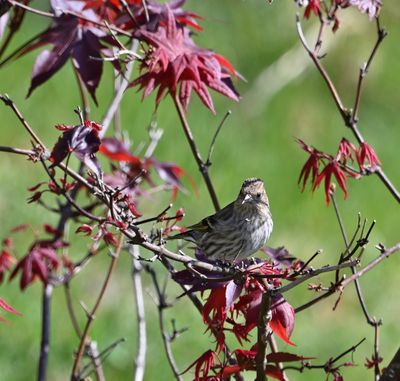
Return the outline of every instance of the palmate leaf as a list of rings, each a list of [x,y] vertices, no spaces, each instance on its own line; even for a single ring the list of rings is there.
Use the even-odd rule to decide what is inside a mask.
[[[51,0],[51,4],[54,12],[59,15],[54,20],[52,25],[41,33],[35,38],[24,45],[9,57],[20,57],[34,50],[51,44],[51,48],[44,49],[37,57],[33,69],[30,87],[27,96],[29,97],[35,89],[47,81],[65,65],[69,58],[71,58],[73,66],[88,91],[97,105],[97,102],[95,94],[101,78],[103,69],[103,62],[100,60],[102,51],[107,48],[103,43],[107,37],[106,33],[93,24],[87,22],[73,16],[62,14],[60,10],[70,10],[81,13],[84,17],[101,23],[101,19],[90,9],[82,10],[84,4],[80,1]],[[112,45],[116,43],[111,39],[107,39],[107,43]]]

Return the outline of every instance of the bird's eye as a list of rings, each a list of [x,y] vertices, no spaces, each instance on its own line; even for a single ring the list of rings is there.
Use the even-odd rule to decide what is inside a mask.
[[[262,193],[261,195],[261,193],[257,193],[256,196],[257,198],[261,198]]]

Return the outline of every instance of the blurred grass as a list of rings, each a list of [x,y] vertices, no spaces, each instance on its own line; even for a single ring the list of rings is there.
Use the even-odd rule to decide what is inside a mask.
[[[222,205],[235,198],[243,178],[255,176],[265,179],[272,207],[275,229],[269,244],[273,246],[285,245],[294,255],[306,260],[319,248],[325,250],[313,266],[334,263],[343,245],[332,207],[326,208],[322,189],[311,195],[308,190],[302,194],[297,185],[298,174],[306,158],[293,139],[298,137],[331,153],[335,151],[341,137],[353,138],[345,128],[324,84],[315,69],[310,64],[306,71],[270,99],[259,113],[244,102],[235,104],[214,94],[218,116],[213,116],[193,97],[188,117],[199,145],[205,156],[214,131],[226,110],[231,109],[233,113],[221,132],[214,154],[211,174]],[[267,7],[261,0],[235,1],[225,0],[209,1],[188,1],[187,8],[205,16],[204,32],[195,38],[201,46],[209,47],[226,56],[248,81],[236,84],[241,94],[251,93],[256,77],[286,52],[299,44],[294,23],[295,10],[291,3],[281,1]],[[392,181],[400,187],[399,161],[396,155],[400,137],[398,116],[400,71],[399,10],[394,3],[386,2],[382,13],[382,24],[390,31],[366,79],[360,114],[360,128],[366,138],[374,147]],[[353,288],[349,286],[336,312],[331,312],[335,299],[331,298],[298,315],[292,339],[298,345],[295,349],[279,343],[281,349],[317,357],[320,363],[352,346],[364,337],[368,339],[355,353],[354,360],[359,366],[345,369],[346,379],[360,379],[370,372],[363,367],[364,359],[372,354],[373,332],[364,321]],[[35,53],[25,56],[0,70],[0,92],[9,94],[44,141],[51,146],[59,133],[52,127],[59,123],[76,124],[76,117],[72,110],[80,101],[70,63],[26,100]],[[108,358],[104,368],[109,380],[131,379],[136,341],[136,323],[130,274],[130,258],[123,253],[91,333],[102,349],[121,337],[127,338]],[[1,380],[34,380],[40,337],[40,309],[41,287],[36,283],[21,294],[15,281],[1,285],[0,295],[23,313],[24,317],[10,317],[12,326],[1,325],[2,351],[0,358]],[[348,201],[339,194],[338,200],[349,234],[355,227],[358,212],[370,220],[377,219],[364,260],[369,261],[378,254],[372,247],[380,241],[389,246],[399,241],[399,207],[375,176],[359,181],[350,181]],[[0,198],[0,233],[6,237],[10,228],[23,222],[37,226],[58,221],[56,216],[46,214],[39,206],[26,203],[28,187],[46,179],[41,167],[16,156],[2,154]],[[369,23],[368,17],[353,10],[346,10],[351,16],[344,21],[335,36],[338,40],[324,61],[346,104],[352,106],[359,67],[368,55],[375,41],[374,25]],[[191,224],[212,211],[212,206],[182,132],[170,100],[165,100],[157,112],[158,125],[166,131],[155,153],[158,159],[176,162],[195,178],[200,190],[199,198],[192,193],[179,195],[174,207],[184,207],[187,215],[183,223]],[[385,321],[381,333],[381,348],[386,365],[397,349],[399,341],[397,275],[400,259],[395,255],[361,280],[370,312]],[[68,317],[62,288],[54,293],[49,380],[68,380],[74,350],[78,344]],[[189,327],[188,331],[172,344],[179,367],[183,369],[212,345],[199,315],[185,298],[181,298],[167,314],[168,319],[175,318],[178,327]],[[149,342],[145,380],[169,380],[173,378],[164,353],[157,322],[157,312],[150,296],[153,292],[150,280],[144,275]],[[141,95],[129,89],[122,104],[122,121],[135,145],[147,140],[146,128],[152,117],[154,97],[140,102]],[[78,301],[91,306],[102,282],[109,259],[104,255],[96,258],[72,283],[72,291],[81,324],[86,320]],[[29,148],[29,138],[9,110],[1,106],[0,144]],[[99,91],[100,107],[92,107],[91,119],[100,121],[112,96],[111,70],[107,65]],[[28,14],[25,25],[13,43],[14,48],[45,26],[47,21]],[[150,203],[145,201],[138,207],[146,214],[161,210],[169,200],[167,196],[155,196]],[[292,305],[297,306],[314,296],[304,286],[286,295]],[[84,254],[86,240],[72,235],[71,258],[79,258]],[[317,371],[291,375],[293,380],[321,380],[325,375]],[[27,233],[17,238],[18,257],[23,255],[32,239]],[[168,287],[172,302],[180,290],[171,283]],[[155,267],[163,278],[161,266],[156,263]],[[313,281],[329,281],[326,276]]]

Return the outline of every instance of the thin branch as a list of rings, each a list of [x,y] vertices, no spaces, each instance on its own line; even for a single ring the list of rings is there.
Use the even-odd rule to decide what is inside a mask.
[[[351,260],[351,261],[337,265],[328,265],[318,269],[313,269],[309,270],[307,274],[299,278],[284,286],[279,287],[272,290],[271,291],[272,294],[275,295],[279,293],[283,293],[288,291],[300,284],[318,275],[323,273],[335,271],[339,269],[348,268],[357,264],[358,264],[358,260]]]
[[[133,381],[142,381],[144,377],[146,358],[147,343],[146,324],[145,311],[143,295],[142,278],[141,276],[143,268],[140,262],[136,258],[140,255],[138,246],[134,244],[131,248],[132,256],[132,273],[133,289],[135,301],[137,318],[137,352],[134,361],[134,365],[135,367]]]
[[[262,298],[260,306],[260,310],[258,318],[257,333],[257,344],[256,367],[256,381],[267,381],[266,370],[267,361],[266,357],[266,353],[268,338],[271,334],[268,328],[269,323],[272,317],[270,308],[271,306],[271,297],[269,291],[266,291],[262,296]]]
[[[104,137],[115,114],[118,109],[121,102],[124,94],[129,84],[129,79],[131,74],[134,67],[135,60],[131,60],[126,66],[126,68],[123,79],[121,81],[118,90],[115,94],[113,99],[103,119],[102,123],[101,123],[103,127],[99,134],[101,138]],[[133,40],[129,50],[136,51],[138,46],[138,40]]]
[[[13,6],[21,8],[31,13],[42,16],[53,18],[55,18],[55,15],[52,13],[43,11],[33,8],[14,0],[5,0],[10,4]]]
[[[392,247],[388,249],[381,249],[381,254],[376,258],[369,263],[360,270],[354,274],[350,276],[341,282],[340,285],[341,289],[343,289],[349,284],[354,281],[354,280],[359,278],[372,269],[382,261],[398,251],[400,251],[400,243],[398,243]]]
[[[377,321],[371,317],[368,312],[359,281],[358,279],[355,279],[355,286],[358,299],[363,312],[365,317],[368,324],[375,326]],[[334,207],[335,212],[342,234],[346,249],[346,252],[349,252],[351,243],[349,243],[343,222],[340,213],[334,192],[331,192],[331,195]],[[354,275],[357,271],[355,266],[352,266],[351,270]],[[344,253],[340,257],[339,264],[344,259]],[[336,276],[336,282],[340,281],[339,280],[339,270]],[[358,229],[355,230],[358,231]]]
[[[329,290],[308,302],[294,309],[296,314],[308,308],[317,303],[321,300],[326,298],[335,293],[338,288],[343,290],[348,284],[355,280],[359,278],[374,267],[379,263],[391,255],[395,253],[400,250],[400,242],[394,246],[388,249],[385,249],[380,247],[381,253],[376,259],[372,261],[367,265],[359,271],[344,280],[338,285],[333,287]]]
[[[370,66],[372,62],[379,47],[387,35],[387,33],[384,29],[380,27],[379,16],[376,18],[377,34],[377,40],[366,63],[362,65],[360,69],[358,82],[357,87],[356,94],[352,116],[353,121],[357,122],[362,90],[364,79],[368,72]]]
[[[36,153],[32,150],[23,149],[14,147],[4,146],[0,146],[0,152],[14,153],[16,154],[28,156],[34,156],[35,154]]]
[[[67,307],[73,327],[75,331],[75,332],[80,339],[81,336],[81,332],[73,305],[73,301],[72,300],[70,286],[69,282],[64,283],[64,289],[66,300]]]
[[[328,297],[336,292],[336,290],[332,288],[324,293],[304,304],[296,308],[295,309],[295,313],[297,314],[309,308],[315,304]]]
[[[159,325],[163,341],[165,352],[167,356],[168,362],[176,380],[179,381],[183,381],[181,374],[176,364],[173,354],[171,346],[171,340],[169,335],[165,327],[164,318],[164,310],[170,306],[166,301],[165,291],[165,287],[162,289],[159,284],[156,274],[154,270],[148,266],[146,266],[146,270],[151,276],[157,296],[157,305],[159,316]]]
[[[191,130],[186,117],[184,109],[177,94],[173,99],[177,111],[186,137],[187,139],[193,155],[197,163],[204,180],[213,204],[216,211],[220,210],[220,207],[217,196],[212,183],[209,175],[207,166],[202,159],[199,151],[195,142],[194,137]]]
[[[228,117],[232,114],[231,110],[228,110],[217,128],[210,145],[209,151],[207,157],[207,161],[206,159],[205,165],[209,167],[212,164],[211,159],[212,153],[213,153],[217,137],[226,121]]]
[[[51,302],[53,287],[50,283],[44,286],[43,285],[42,306],[42,327],[40,349],[40,355],[38,367],[38,381],[46,381],[47,369],[48,362],[50,333],[51,313]]]
[[[80,365],[84,352],[85,346],[87,343],[88,335],[98,309],[102,301],[106,290],[109,284],[111,277],[116,265],[118,257],[122,247],[123,240],[123,236],[120,235],[118,246],[115,252],[112,256],[110,265],[101,289],[94,306],[88,315],[86,325],[82,334],[78,350],[75,359],[72,372],[71,379],[75,381],[80,381]]]
[[[112,352],[117,346],[123,342],[127,341],[126,340],[125,338],[119,338],[112,343],[99,353],[97,352],[98,353],[96,357],[91,359],[101,364]],[[82,368],[81,374],[81,378],[86,380],[86,376],[87,378],[93,370],[89,369],[94,366],[92,360],[92,363],[93,364],[89,363]]]
[[[46,152],[46,148],[44,144],[39,138],[26,121],[21,113],[15,104],[9,97],[7,94],[3,94],[1,95],[0,96],[0,100],[4,102],[4,104],[12,109],[14,113],[20,121],[21,123],[37,144]]]
[[[99,353],[98,348],[97,342],[95,341],[90,341],[87,345],[87,351],[88,355],[90,358],[96,375],[97,381],[105,381],[105,377],[104,372],[102,365],[102,360]]]
[[[83,119],[85,120],[89,120],[90,110],[90,105],[88,97],[84,83],[78,71],[75,66],[73,66],[75,75],[77,80],[79,90],[81,99],[81,103],[83,111]]]
[[[271,353],[275,353],[279,352],[278,346],[277,346],[275,338],[273,335],[269,335],[268,338],[268,344],[271,349]],[[289,381],[287,374],[285,373],[283,363],[279,362],[275,365],[281,370],[283,378],[285,381]]]
[[[334,84],[327,72],[321,63],[320,58],[309,48],[302,29],[299,15],[296,15],[296,24],[299,37],[302,44],[320,73],[328,88],[336,105],[338,110],[341,115],[345,125],[350,129],[357,140],[360,144],[366,141],[358,129],[357,122],[353,117],[353,113],[345,108]],[[381,167],[376,167],[378,168],[373,172],[376,173],[382,182],[397,201],[400,202],[400,193],[386,176]],[[380,45],[381,41],[374,47],[374,49],[367,64],[369,66],[375,54],[377,49]],[[361,95],[361,85],[360,83],[360,94],[356,95],[356,99]],[[383,32],[381,37],[377,37],[383,39],[386,32]],[[358,105],[359,101],[356,100],[357,110],[358,112]],[[379,27],[379,30],[384,30]]]

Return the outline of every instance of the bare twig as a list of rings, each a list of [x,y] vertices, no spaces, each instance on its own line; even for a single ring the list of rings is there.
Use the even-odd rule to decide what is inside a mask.
[[[211,157],[214,150],[215,145],[217,137],[226,121],[228,117],[233,113],[229,109],[218,126],[212,140],[210,145],[209,150],[205,164],[207,166],[211,166],[212,162],[211,161]]]
[[[83,115],[82,115],[84,120],[89,120],[90,110],[90,105],[85,86],[83,81],[78,71],[74,65],[74,71],[77,81],[81,99],[81,103],[83,111]],[[83,121],[80,122],[83,123]]]
[[[15,104],[9,97],[7,94],[4,94],[0,95],[0,100],[4,102],[4,104],[12,109],[14,113],[20,121],[21,123],[37,144],[46,152],[46,148],[44,144],[39,138],[30,126],[26,121],[21,113]]]
[[[89,331],[96,316],[95,315],[103,299],[106,290],[109,284],[110,279],[113,272],[115,268],[119,254],[121,250],[123,241],[123,236],[120,234],[118,246],[115,252],[112,256],[110,265],[106,276],[94,306],[88,315],[86,325],[82,334],[78,350],[75,359],[72,372],[71,379],[75,381],[80,381],[80,365],[84,352],[85,346],[87,343],[87,339]]]
[[[358,260],[350,260],[349,262],[343,263],[338,265],[324,266],[318,269],[310,269],[307,274],[299,278],[284,286],[279,287],[272,290],[271,291],[272,294],[275,295],[279,293],[283,293],[288,291],[300,284],[318,275],[323,273],[335,271],[339,269],[348,268],[357,264],[358,264]]]
[[[124,93],[127,88],[129,84],[129,79],[132,72],[134,66],[135,60],[131,60],[126,66],[126,69],[123,78],[120,83],[118,90],[114,95],[114,97],[102,121],[103,128],[100,132],[100,138],[104,137],[111,122],[114,116],[118,109],[123,97]],[[137,40],[133,40],[129,50],[136,51],[138,46]]]
[[[82,368],[81,375],[82,379],[86,379],[90,374],[93,370],[92,367],[96,367],[93,363],[96,362],[96,363],[101,365],[104,361],[112,352],[119,344],[123,343],[127,339],[123,338],[119,338],[112,343],[104,349],[99,353],[96,347],[95,352],[97,353],[96,358],[92,356],[91,360],[92,360],[92,364],[90,363],[86,365]],[[89,348],[89,351],[93,349],[94,348]],[[95,372],[98,369],[94,368]],[[92,354],[88,353],[91,355],[94,355]],[[98,380],[99,378],[97,374]]]
[[[142,280],[141,276],[143,268],[140,262],[136,259],[140,255],[138,246],[136,245],[131,246],[132,258],[132,272],[133,288],[136,308],[137,320],[137,352],[134,361],[134,368],[135,366],[133,381],[143,381],[144,376],[146,357],[147,343],[146,324],[144,303],[143,294]]]
[[[220,210],[220,207],[217,196],[212,183],[209,175],[207,166],[202,159],[199,151],[196,144],[191,130],[186,117],[184,109],[177,94],[173,99],[186,137],[187,139],[193,155],[197,163],[204,180],[213,204],[216,211]]]
[[[354,105],[352,116],[353,122],[357,122],[360,103],[361,97],[362,88],[364,80],[368,72],[370,66],[372,62],[379,47],[387,35],[387,33],[384,29],[380,27],[379,16],[376,18],[377,34],[377,40],[366,63],[362,65],[360,69]]]
[[[16,154],[28,156],[34,156],[35,154],[36,153],[32,150],[23,149],[14,147],[4,146],[0,146],[0,152],[14,153]]]
[[[355,279],[355,286],[358,299],[363,312],[366,319],[367,323],[375,327],[377,323],[377,320],[371,317],[368,312],[359,281],[358,279]],[[350,245],[353,243],[349,243],[343,222],[340,213],[334,192],[331,192],[331,195],[335,212],[340,228],[342,234],[346,249],[345,253],[350,251]],[[352,265],[351,270],[354,275],[356,272],[356,267]],[[340,257],[339,263],[344,260],[345,255],[343,253]],[[340,281],[339,280],[339,270],[336,275],[336,282]],[[358,229],[355,230],[358,231]]]
[[[179,370],[177,367],[173,354],[171,346],[171,339],[166,329],[164,321],[164,310],[170,306],[166,300],[165,289],[165,285],[162,289],[160,286],[156,274],[154,270],[148,266],[146,266],[146,270],[151,276],[157,296],[157,305],[159,316],[159,324],[164,346],[165,351],[169,364],[174,376],[177,381],[182,381],[183,379]]]
[[[269,331],[268,326],[272,316],[270,311],[271,303],[271,297],[268,291],[263,294],[260,306],[260,310],[258,318],[257,335],[257,344],[256,367],[256,381],[267,381],[266,372],[266,368],[267,362],[266,357],[266,353],[268,338],[271,334],[271,331]]]
[[[349,284],[354,281],[354,280],[359,278],[372,269],[382,261],[392,255],[399,251],[400,251],[400,243],[397,243],[397,244],[388,249],[385,249],[381,248],[381,254],[376,258],[369,263],[360,270],[347,278],[340,283],[340,287],[343,289]]]
[[[70,286],[69,282],[64,283],[64,288],[65,294],[67,307],[73,327],[78,337],[81,337],[81,332],[77,319],[74,307],[73,306],[73,302],[72,300]]]
[[[42,327],[40,349],[40,355],[38,369],[38,381],[46,381],[47,368],[49,349],[50,332],[51,314],[51,302],[53,287],[50,283],[44,286],[43,285],[42,308]]]
[[[365,140],[358,129],[357,122],[353,117],[353,112],[345,108],[338,92],[333,82],[321,62],[319,57],[315,53],[314,51],[310,49],[305,38],[300,21],[299,15],[296,15],[296,22],[298,34],[301,42],[313,62],[327,85],[330,92],[339,112],[340,113],[345,124],[350,129],[357,140],[360,144],[365,142]],[[386,176],[381,167],[377,167],[374,173],[376,173],[382,182],[397,201],[400,202],[400,193]],[[386,34],[379,26],[378,28],[382,33],[378,36],[378,41],[373,50],[367,64],[369,66],[372,60],[375,55],[376,51]],[[358,110],[359,98],[361,94],[361,88],[362,82],[358,84],[360,88],[357,92],[356,99],[356,113]]]

